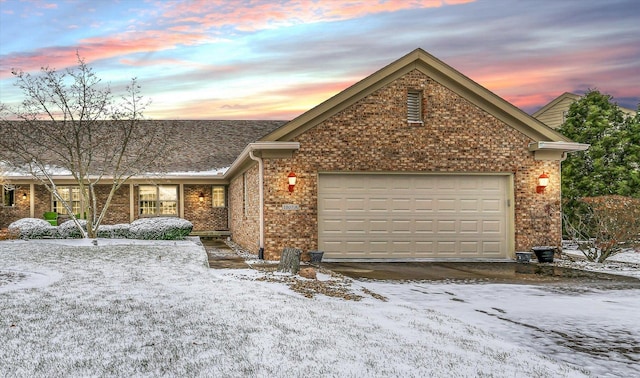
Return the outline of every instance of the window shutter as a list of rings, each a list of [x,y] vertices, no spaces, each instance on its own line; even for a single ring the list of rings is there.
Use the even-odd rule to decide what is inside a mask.
[[[423,123],[422,116],[422,108],[421,93],[416,91],[409,91],[407,99],[407,112],[408,110],[407,118],[408,122],[413,123]]]

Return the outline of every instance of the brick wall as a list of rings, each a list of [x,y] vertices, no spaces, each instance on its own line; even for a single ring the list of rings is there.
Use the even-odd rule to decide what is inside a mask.
[[[229,225],[232,235],[234,241],[252,253],[258,253],[259,245],[259,210],[258,167],[255,163],[251,168],[235,177],[231,182],[228,190],[229,196],[229,212],[230,216]],[[247,193],[245,203],[245,181]]]
[[[515,251],[529,250],[531,246],[541,244],[543,239],[553,246],[560,243],[561,232],[559,208],[559,162],[536,162],[528,148],[531,139],[505,124],[419,71],[414,70],[324,121],[295,139],[301,146],[292,159],[265,160],[265,217],[269,220],[265,225],[265,259],[277,259],[285,246],[294,246],[307,250],[317,249],[317,175],[318,171],[411,172],[509,173],[513,175],[515,203]],[[424,125],[406,123],[406,95],[408,90],[422,90]],[[547,228],[536,227],[531,213],[549,205]],[[551,182],[544,195],[534,193],[537,179],[543,171],[551,176]],[[293,169],[299,177],[294,193],[290,195],[286,187],[286,175]],[[286,211],[281,209],[284,203],[300,204],[300,211]]]
[[[23,200],[23,193],[29,193],[29,185],[21,185],[15,194],[14,200],[15,204],[11,207],[0,206],[0,229],[5,228],[10,224],[16,220],[30,216],[29,208],[30,204],[29,198]]]
[[[194,224],[194,231],[228,230],[228,211],[227,207],[212,207],[212,185],[184,185],[184,218],[188,220]],[[200,201],[200,192],[204,195],[203,201]]]
[[[126,184],[116,192],[113,198],[102,224],[129,223],[129,188]],[[30,215],[29,211],[30,199],[22,200],[22,192],[29,193],[28,184],[23,192],[21,190],[17,199],[15,208],[0,208],[0,227],[5,227],[12,222],[18,219],[29,217]],[[44,212],[52,211],[52,198],[50,193],[44,185],[34,185],[34,218],[43,218]],[[98,211],[102,210],[102,205],[106,200],[110,189],[110,185],[97,185],[96,190],[99,206]]]

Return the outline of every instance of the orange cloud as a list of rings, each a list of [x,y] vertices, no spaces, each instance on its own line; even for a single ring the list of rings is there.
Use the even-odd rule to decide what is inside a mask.
[[[247,97],[227,98],[204,98],[188,101],[178,101],[174,99],[165,103],[155,102],[146,110],[146,115],[154,119],[188,119],[192,118],[205,119],[257,119],[290,120],[328,99],[354,83],[356,80],[350,81],[303,84],[259,92]]]

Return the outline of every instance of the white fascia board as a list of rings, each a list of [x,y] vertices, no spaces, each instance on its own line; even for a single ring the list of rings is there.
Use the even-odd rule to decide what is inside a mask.
[[[590,144],[585,144],[573,142],[565,142],[561,141],[557,142],[545,141],[538,141],[540,142],[529,143],[529,151],[539,151],[544,150],[551,151],[574,152],[587,150],[590,146]]]
[[[271,151],[287,151],[291,152],[299,150],[300,146],[300,142],[271,141],[261,141],[248,144],[242,152],[236,159],[225,173],[224,178],[232,177],[242,164],[244,162],[248,159],[250,159],[250,152]]]

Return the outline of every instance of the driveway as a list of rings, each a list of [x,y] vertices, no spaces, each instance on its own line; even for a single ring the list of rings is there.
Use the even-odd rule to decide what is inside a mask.
[[[457,262],[414,262],[408,263],[326,262],[321,266],[354,279],[355,283],[387,298],[396,305],[417,308],[427,316],[434,311],[446,314],[515,343],[527,346],[553,359],[561,360],[583,369],[585,374],[601,377],[617,377],[640,376],[640,327],[636,319],[640,306],[640,280],[636,278],[560,267],[550,264],[503,262],[479,263]]]
[[[603,289],[640,289],[640,280],[632,277],[580,270],[561,267],[550,264],[503,262],[329,262],[321,264],[324,268],[334,271],[355,279],[403,281],[433,281],[445,283],[494,283],[540,285],[565,286],[580,286],[597,287]]]

